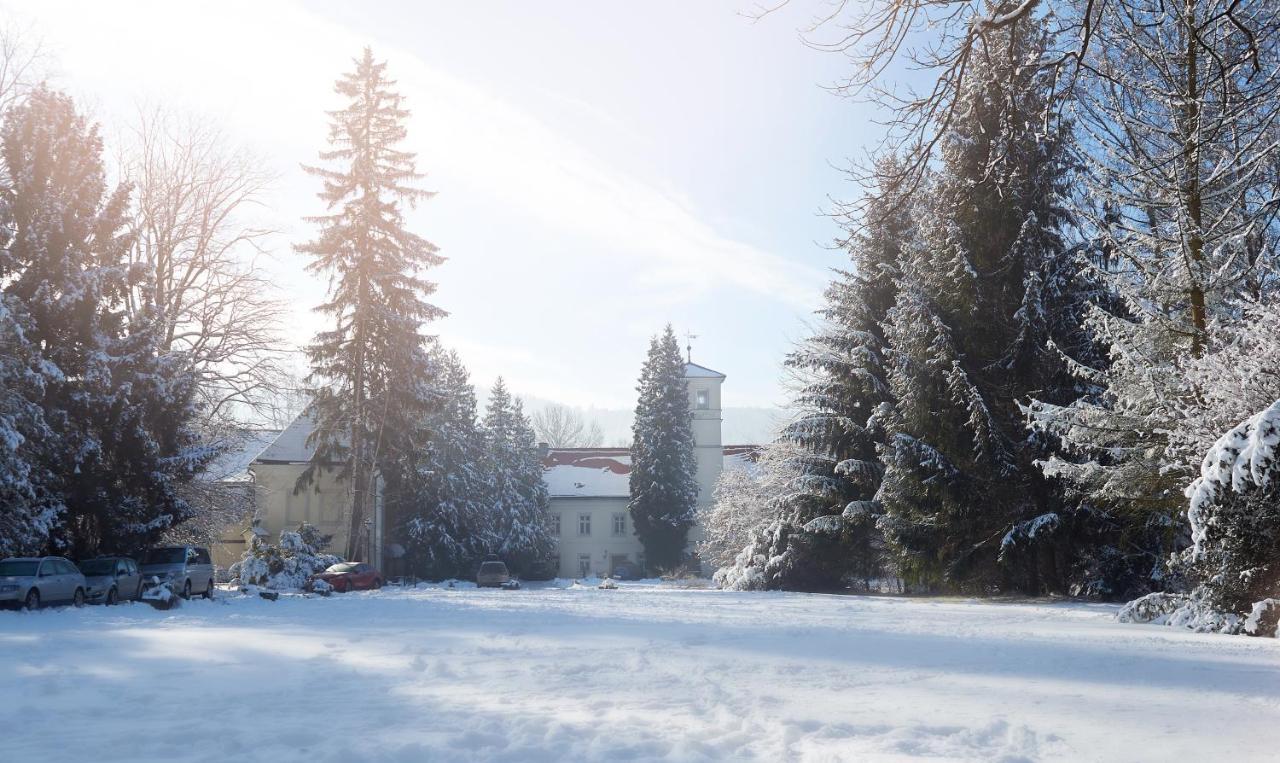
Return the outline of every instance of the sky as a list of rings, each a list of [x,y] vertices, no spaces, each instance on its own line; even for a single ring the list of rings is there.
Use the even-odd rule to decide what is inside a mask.
[[[457,350],[482,389],[501,374],[515,393],[586,407],[629,408],[650,337],[670,322],[679,334],[694,333],[693,360],[727,374],[725,406],[785,406],[783,356],[808,331],[831,269],[845,260],[830,244],[840,231],[824,210],[858,192],[840,170],[879,134],[868,108],[822,90],[845,71],[846,61],[803,45],[798,32],[823,3],[800,1],[757,21],[750,1],[621,3],[423,2],[42,2],[6,3],[11,16],[31,25],[50,53],[53,80],[103,124],[108,143],[145,107],[159,105],[215,122],[278,177],[254,220],[276,229],[269,266],[293,311],[286,336],[299,346],[324,324],[310,309],[323,299],[325,282],[304,272],[307,259],[290,248],[316,232],[302,218],[322,211],[317,180],[300,169],[326,147],[327,111],[342,105],[332,85],[367,44],[387,65],[411,112],[406,143],[435,196],[407,214],[411,229],[437,244],[448,261],[428,274],[440,286],[432,301],[450,314],[429,329]]]

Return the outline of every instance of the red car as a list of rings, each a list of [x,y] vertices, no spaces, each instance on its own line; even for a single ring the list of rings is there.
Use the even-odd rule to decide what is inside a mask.
[[[345,592],[353,590],[365,590],[382,588],[383,581],[379,572],[369,563],[341,562],[331,566],[323,572],[310,576],[309,585],[318,580],[322,580],[329,584],[337,592]]]

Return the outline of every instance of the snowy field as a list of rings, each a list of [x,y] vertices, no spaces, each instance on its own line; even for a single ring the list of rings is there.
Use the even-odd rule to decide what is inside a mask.
[[[1113,622],[1114,607],[677,590],[626,584],[618,590],[543,588],[513,592],[426,588],[268,601],[229,594],[216,602],[193,601],[170,613],[139,605],[0,614],[0,736],[5,761],[128,761],[747,760],[1271,760],[1280,754],[1280,640],[1206,635]]]

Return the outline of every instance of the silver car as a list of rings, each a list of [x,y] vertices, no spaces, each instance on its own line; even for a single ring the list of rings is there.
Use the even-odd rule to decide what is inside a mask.
[[[215,571],[207,548],[192,546],[171,546],[151,549],[144,554],[141,563],[144,589],[152,577],[158,578],[161,583],[168,583],[171,591],[189,599],[193,592],[198,592],[206,598],[212,598],[215,590]]]
[[[89,602],[113,605],[122,600],[138,600],[142,594],[143,580],[139,567],[134,560],[124,557],[101,557],[79,562],[78,566],[86,580],[86,597]]]
[[[46,604],[71,603],[78,607],[85,603],[86,593],[86,583],[82,574],[69,560],[59,557],[27,557],[6,559],[0,562],[0,604],[21,607],[31,610],[37,609]]]
[[[482,562],[478,570],[476,578],[477,587],[510,587],[513,582],[505,562],[494,560]]]

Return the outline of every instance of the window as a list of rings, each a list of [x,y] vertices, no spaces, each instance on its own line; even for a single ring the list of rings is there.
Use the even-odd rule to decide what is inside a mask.
[[[557,513],[551,515],[553,535],[560,536],[562,532],[561,527],[561,514]]]
[[[612,527],[613,535],[617,536],[626,535],[626,513],[614,513],[612,516]]]
[[[709,409],[709,391],[705,389],[698,389],[696,392],[696,408],[703,410]]]
[[[578,556],[579,564],[579,577],[586,577],[590,574],[591,560],[591,556],[588,554],[582,554]]]
[[[206,565],[211,563],[209,553],[204,548],[194,549],[192,563]]]
[[[579,536],[591,536],[591,513],[580,513],[578,518],[579,520]]]

